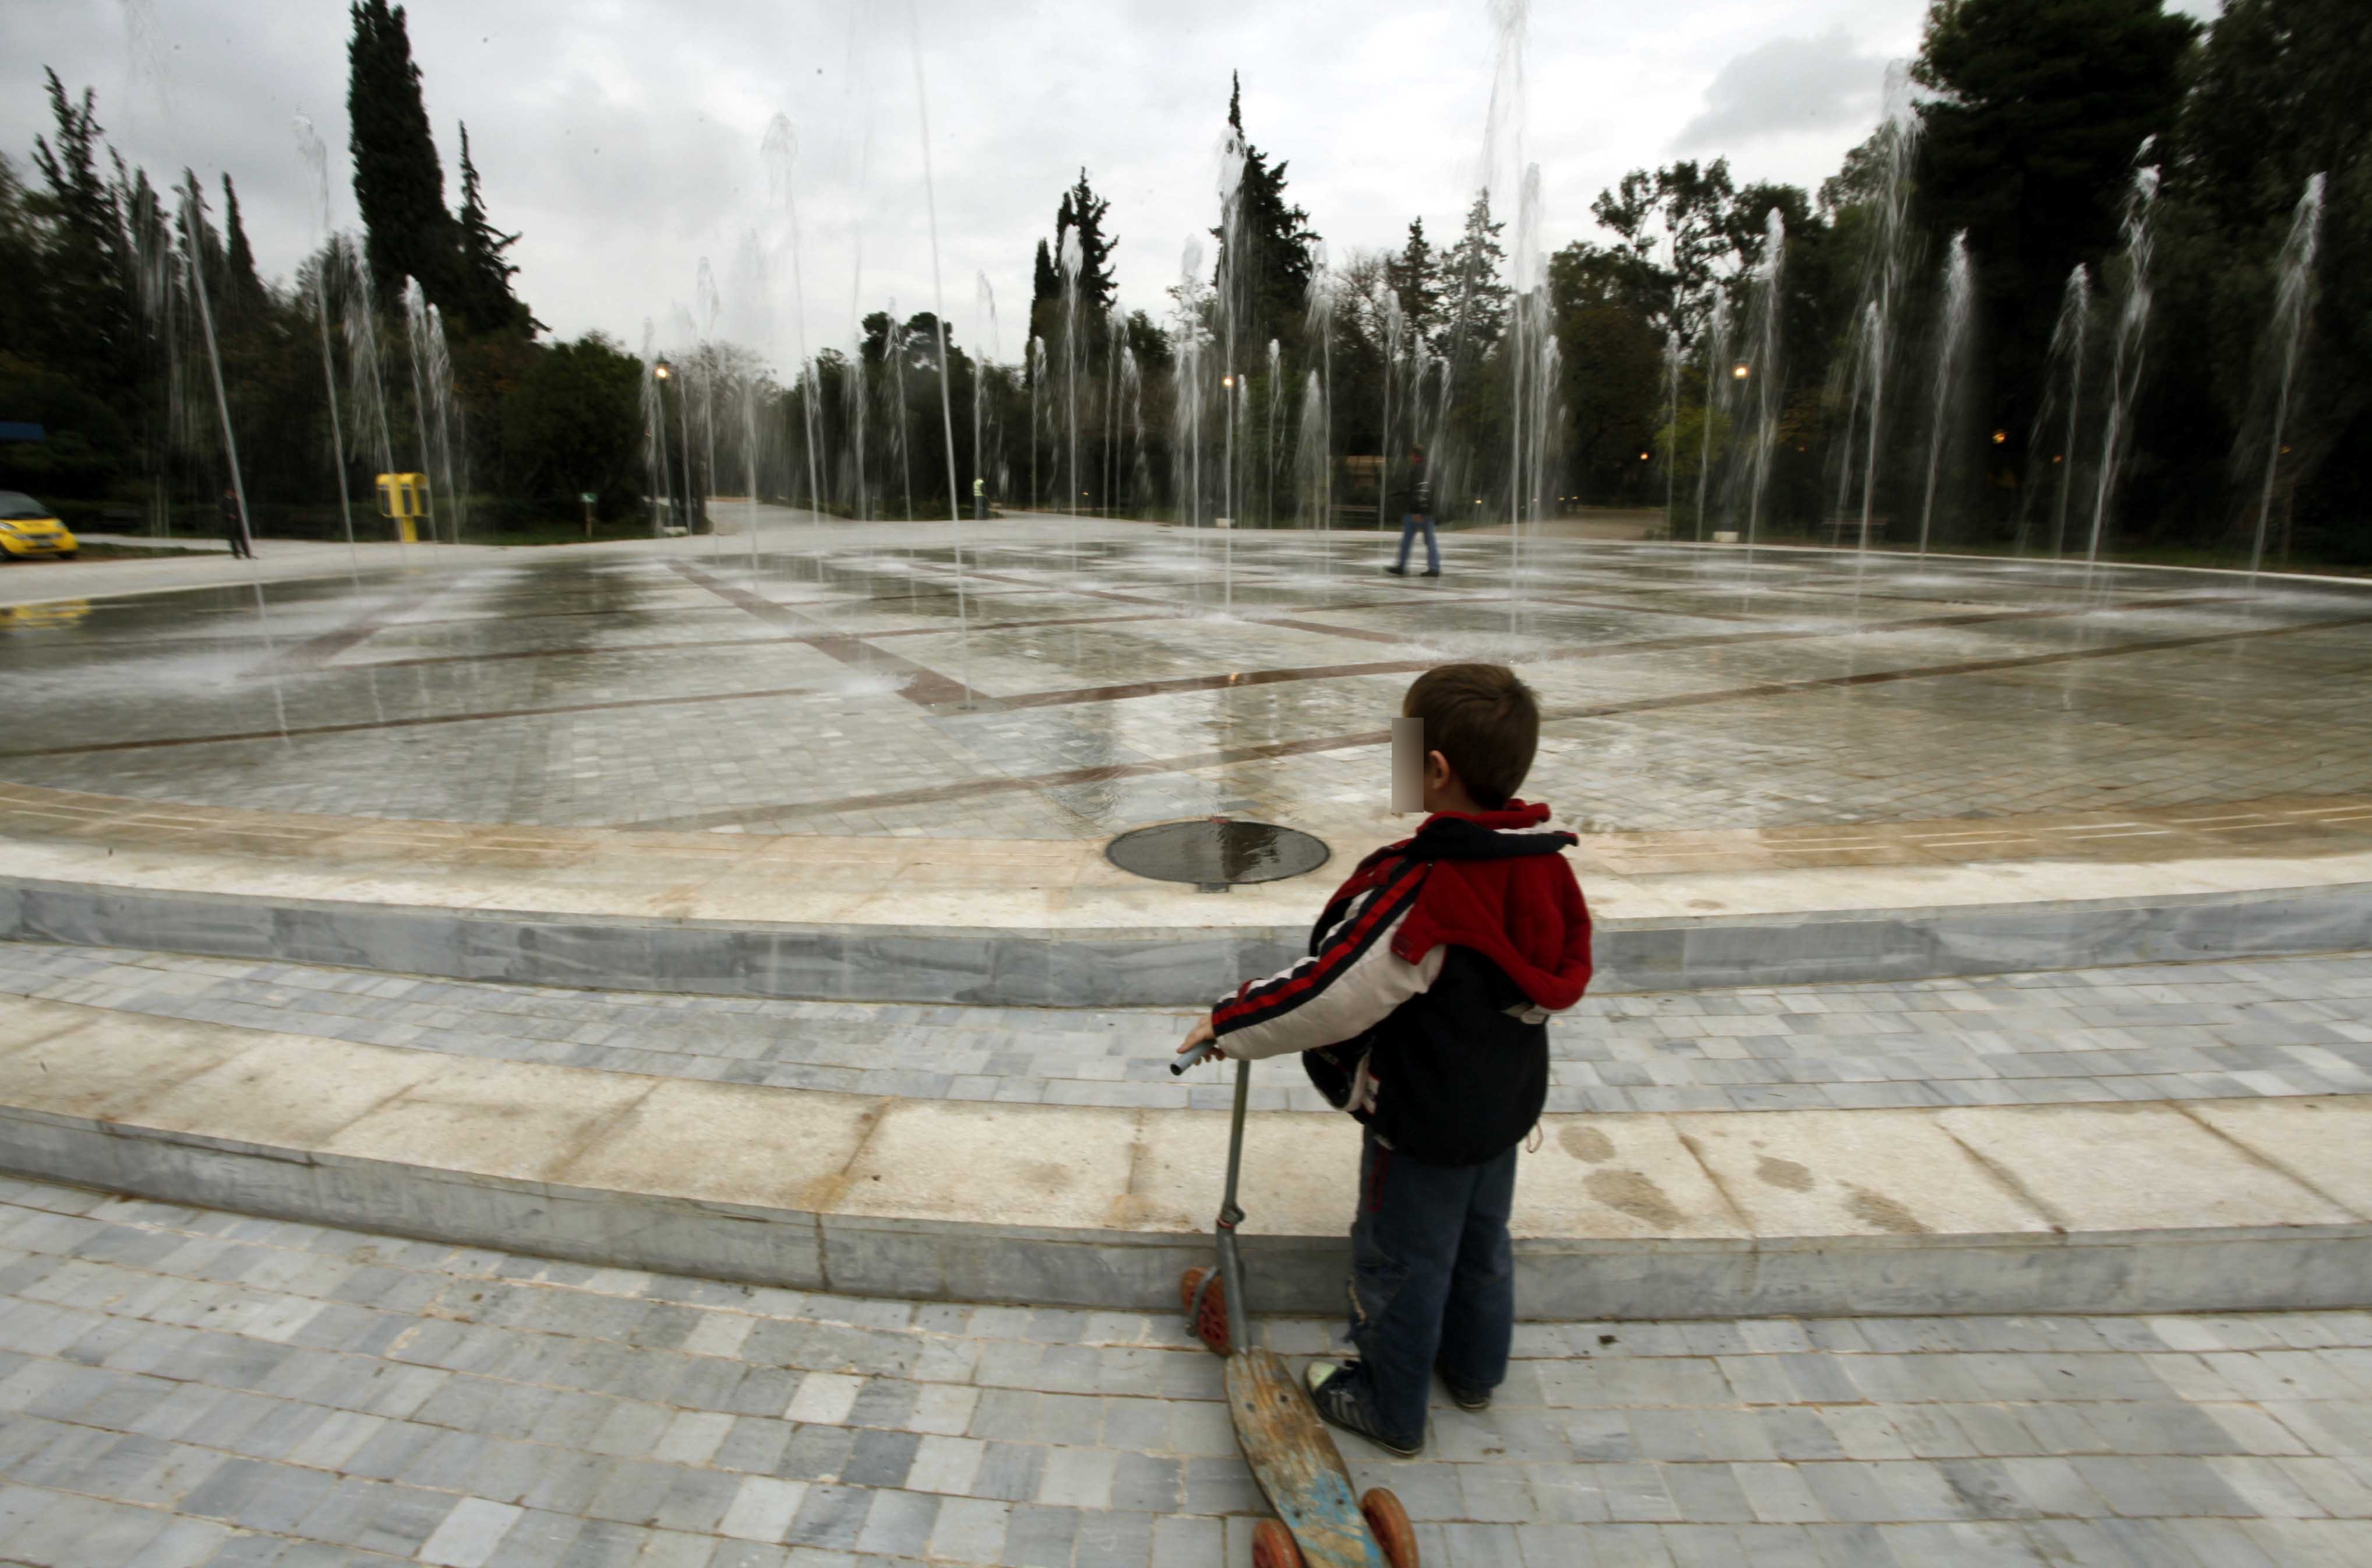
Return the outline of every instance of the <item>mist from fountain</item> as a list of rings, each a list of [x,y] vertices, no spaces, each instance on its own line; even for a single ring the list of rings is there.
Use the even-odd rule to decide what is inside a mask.
[[[2297,203],[2278,265],[2274,310],[2269,331],[2273,382],[2264,468],[2250,560],[2251,585],[2262,568],[2280,459],[2286,449],[2284,444],[2294,381],[2308,327],[2323,213],[2326,176],[2319,172],[2310,177]]]
[[[1267,345],[1265,390],[1266,418],[1263,463],[1265,527],[1275,528],[1279,517],[1275,498],[1276,475],[1281,460],[1276,434],[1279,411],[1286,400],[1283,384],[1282,355],[1279,340],[1271,337]]]
[[[1923,556],[1928,552],[1943,457],[1957,400],[1965,372],[1965,361],[1973,313],[1973,278],[1965,229],[1953,235],[1944,270],[1938,341],[1930,409],[1930,436],[1918,552]]]

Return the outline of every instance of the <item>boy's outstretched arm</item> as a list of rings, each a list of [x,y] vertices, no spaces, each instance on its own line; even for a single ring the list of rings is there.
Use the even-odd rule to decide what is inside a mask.
[[[1355,1038],[1376,1025],[1404,1002],[1430,988],[1438,975],[1448,950],[1438,946],[1415,964],[1401,958],[1391,950],[1392,935],[1413,908],[1427,868],[1423,863],[1412,863],[1398,876],[1361,896],[1325,935],[1312,954],[1272,976],[1247,983],[1215,1007],[1208,1025],[1223,1055],[1251,1060],[1311,1050]],[[1199,1042],[1203,1026],[1198,1026],[1180,1051]]]

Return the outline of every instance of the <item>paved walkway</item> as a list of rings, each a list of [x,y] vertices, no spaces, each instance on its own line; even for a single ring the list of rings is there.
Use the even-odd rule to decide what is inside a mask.
[[[931,1305],[802,1295],[537,1260],[0,1181],[0,1562],[79,1567],[425,1562],[473,1568],[568,1564],[838,1568],[859,1562],[1191,1568],[1244,1561],[1259,1504],[1219,1403],[1219,1366],[1170,1318]],[[2073,1563],[2180,1568],[2360,1563],[2372,1559],[2372,1313],[2174,1318],[1864,1319],[1522,1325],[1512,1375],[1490,1414],[1468,1417],[1437,1400],[1426,1455],[1401,1462],[1345,1439],[1358,1481],[1393,1485],[1416,1518],[1426,1562],[1446,1568]],[[1328,1325],[1276,1320],[1267,1335],[1288,1356],[1324,1349]]]
[[[2372,1089],[2372,954],[2072,970],[1927,981],[1595,996],[1553,1033],[1550,1111],[1652,1111],[1951,1106],[2359,1094]],[[1231,1092],[1220,1078],[1180,1082],[1165,1066],[1187,1016],[1179,1010],[1005,1008],[782,1001],[551,989],[95,948],[0,943],[0,993],[158,1016],[462,1054],[639,1074],[907,1098],[1154,1108],[1224,1108]],[[1281,1072],[1253,1089],[1261,1109],[1324,1109],[1299,1074]]]

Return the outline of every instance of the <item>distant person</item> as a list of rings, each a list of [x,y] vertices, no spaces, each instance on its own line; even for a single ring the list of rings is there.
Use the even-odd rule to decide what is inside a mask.
[[[1440,576],[1440,560],[1433,506],[1432,484],[1422,447],[1412,446],[1408,454],[1408,479],[1403,499],[1403,521],[1397,563],[1385,569],[1394,575],[1405,575],[1413,538],[1421,528],[1427,553],[1427,568],[1424,575],[1429,577]]]
[[[220,506],[224,533],[235,558],[253,559],[251,544],[238,496],[233,488],[227,487],[222,493]]]
[[[1401,714],[1423,724],[1422,804],[1428,815],[1414,836],[1366,856],[1319,916],[1310,956],[1274,976],[1248,982],[1194,1027],[1180,1051],[1211,1041],[1217,1054],[1250,1060],[1299,1051],[1315,1086],[1366,1125],[1352,1238],[1351,1333],[1358,1359],[1309,1366],[1309,1391],[1321,1416],[1405,1458],[1423,1448],[1431,1379],[1437,1369],[1453,1401],[1469,1411],[1485,1409],[1507,1368],[1514,1312],[1509,1224],[1518,1150],[1544,1108],[1549,1063],[1547,1021],[1579,1003],[1591,975],[1591,926],[1582,893],[1563,854],[1576,836],[1545,829],[1550,807],[1514,798],[1536,753],[1540,716],[1533,692],[1505,667],[1465,663],[1432,668],[1409,688]]]

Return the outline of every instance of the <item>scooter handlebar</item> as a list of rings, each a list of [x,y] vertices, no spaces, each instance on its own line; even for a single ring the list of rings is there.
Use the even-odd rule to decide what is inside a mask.
[[[1210,1058],[1216,1051],[1215,1040],[1206,1040],[1175,1059],[1169,1068],[1174,1075],[1181,1075],[1189,1069]]]

